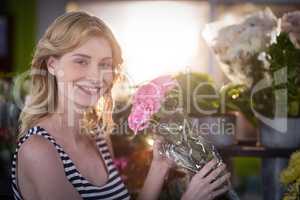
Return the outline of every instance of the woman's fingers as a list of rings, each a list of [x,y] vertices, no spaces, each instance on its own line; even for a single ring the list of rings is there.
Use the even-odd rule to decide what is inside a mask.
[[[218,162],[214,159],[213,159],[206,164],[204,166],[196,175],[201,178],[205,177],[208,173],[212,171],[217,163]]]
[[[216,180],[212,183],[210,185],[210,190],[212,191],[218,188],[228,180],[229,180],[230,176],[230,173],[226,173],[226,174]]]
[[[155,146],[156,148],[161,146],[162,142],[161,140],[157,139],[155,139],[153,144],[154,148]]]
[[[158,135],[154,135],[153,138],[155,141],[159,141],[161,142],[165,139],[163,137]]]
[[[154,137],[153,149],[158,152],[160,150],[163,143],[163,138],[157,137],[155,139]]]
[[[220,166],[216,168],[217,161],[216,160],[212,160],[206,164],[193,178],[186,191],[182,199],[186,199],[190,200],[199,199],[212,200],[217,196],[225,192],[229,189],[230,186],[224,183],[229,180],[230,176],[230,173],[226,173],[226,174],[220,177],[220,174],[225,171],[226,167],[225,164],[221,164]]]
[[[205,178],[208,183],[210,183],[215,180],[216,180],[219,175],[226,169],[226,165],[222,163],[219,167],[214,170],[209,174]]]
[[[213,200],[216,196],[217,197],[222,194],[228,191],[229,189],[229,187],[228,186],[224,186],[223,188],[216,190],[212,192]]]
[[[155,137],[155,140],[153,146],[153,159],[157,161],[165,163],[170,168],[175,167],[176,165],[175,161],[173,159],[169,158],[161,152],[162,148],[163,143],[164,145],[164,140],[163,138],[158,136],[159,137]]]

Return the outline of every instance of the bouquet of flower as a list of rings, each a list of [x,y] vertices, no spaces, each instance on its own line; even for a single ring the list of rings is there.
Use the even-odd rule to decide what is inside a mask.
[[[182,167],[194,173],[198,172],[206,163],[213,159],[217,159],[219,166],[222,162],[222,160],[214,146],[198,133],[199,132],[193,128],[193,122],[183,108],[183,101],[182,82],[179,81],[174,77],[166,75],[159,77],[140,87],[137,91],[133,98],[133,105],[131,113],[128,118],[129,126],[134,132],[136,134],[146,130],[154,133],[162,137],[165,142],[162,146],[161,153],[167,157],[174,160],[178,167]],[[227,198],[234,200],[239,199],[234,191],[230,190],[227,194]]]
[[[220,66],[228,78],[234,83],[247,85],[249,87],[258,80],[266,76],[264,67],[257,63],[259,53],[265,50],[277,34],[278,20],[269,8],[263,11],[257,12],[243,18],[240,22],[233,24],[228,24],[225,20],[211,23],[206,26],[203,32],[204,38],[217,56],[217,57],[220,62]]]

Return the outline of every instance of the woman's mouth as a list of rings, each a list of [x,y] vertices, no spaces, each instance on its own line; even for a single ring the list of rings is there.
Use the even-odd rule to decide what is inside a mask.
[[[89,95],[96,95],[100,93],[100,87],[88,86],[76,85],[78,88],[86,94]]]

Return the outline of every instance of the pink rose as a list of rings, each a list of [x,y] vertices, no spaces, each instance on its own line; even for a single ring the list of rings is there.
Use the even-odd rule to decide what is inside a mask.
[[[160,100],[162,97],[163,96],[161,90],[160,86],[159,86],[155,84],[150,83],[145,85],[144,85],[139,88],[134,96],[133,102],[135,103],[139,103],[145,99],[150,98]]]
[[[142,109],[151,113],[152,114],[156,113],[159,110],[161,102],[162,101],[164,97],[160,87],[157,85],[150,83],[140,87],[137,92],[134,96],[133,101],[133,110],[137,106]]]
[[[151,115],[159,111],[161,104],[161,103],[160,99],[154,98],[143,98],[138,99],[138,104],[137,102],[132,106],[134,106],[133,109],[136,109],[138,106],[138,109],[140,109],[146,112],[149,112],[150,114]]]
[[[142,130],[148,127],[149,126],[150,114],[150,113],[140,108],[137,108],[129,115],[128,120],[129,128],[133,130],[136,135],[137,133],[137,132]]]
[[[146,105],[142,107],[147,107],[156,112],[159,110],[161,102],[164,100],[166,93],[167,92],[177,85],[177,84],[176,80],[172,79],[172,77],[167,75],[168,76],[162,76],[155,79],[151,81],[147,84],[140,87],[137,91],[134,97],[133,101],[133,105],[141,104]]]
[[[159,110],[163,101],[164,101],[166,93],[178,84],[176,80],[174,80],[171,76],[167,75],[168,76],[163,76],[159,77],[140,87],[137,91],[133,98],[133,104],[132,111],[128,119],[129,126],[135,133],[148,127],[149,126],[149,122],[153,114],[157,113]]]

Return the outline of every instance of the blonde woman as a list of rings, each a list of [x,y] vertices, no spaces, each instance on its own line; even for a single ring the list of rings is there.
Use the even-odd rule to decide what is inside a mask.
[[[15,199],[35,200],[104,199],[130,199],[129,193],[112,161],[113,155],[110,140],[108,136],[113,123],[111,114],[112,106],[111,88],[119,76],[118,72],[122,63],[121,50],[115,38],[110,30],[100,19],[83,12],[71,12],[58,17],[50,26],[38,43],[32,61],[32,83],[29,101],[24,108],[20,117],[21,126],[17,149],[13,157],[12,170],[12,186]],[[192,180],[182,199],[211,199],[227,190],[227,188],[216,189],[229,177],[216,178],[220,172],[224,170],[224,166],[212,171],[215,163],[212,161],[203,168]],[[157,199],[162,187],[164,179],[172,165],[171,161],[167,160],[158,153],[160,142],[156,140],[153,153],[153,160],[146,180],[138,198],[152,200]],[[97,130],[99,123],[102,128]],[[81,112],[88,109],[88,112]]]

